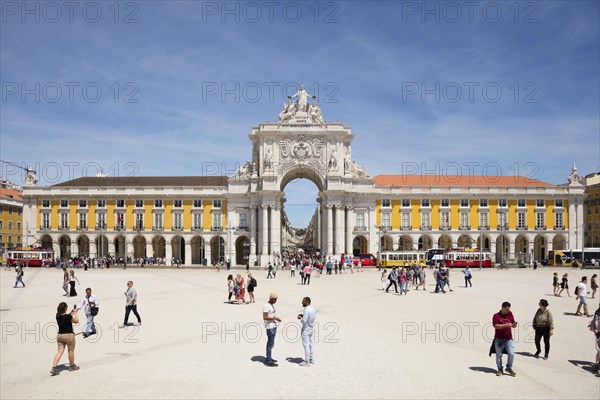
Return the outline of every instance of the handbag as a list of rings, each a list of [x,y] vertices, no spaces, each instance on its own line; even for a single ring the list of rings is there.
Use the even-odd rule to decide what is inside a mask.
[[[95,306],[96,305],[91,305],[91,304],[95,304],[93,303],[90,304],[90,314],[93,316],[95,316],[97,315],[99,311],[99,307]]]

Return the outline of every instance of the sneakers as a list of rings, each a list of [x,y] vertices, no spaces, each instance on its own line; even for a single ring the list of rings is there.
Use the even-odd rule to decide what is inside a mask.
[[[539,351],[535,353],[534,356],[539,359],[540,353]]]
[[[510,376],[515,377],[516,375],[516,374],[512,368],[507,368],[506,371]]]
[[[69,371],[76,371],[80,369],[80,367],[76,365],[70,365],[69,367]]]
[[[310,364],[314,364],[315,363],[313,359],[311,359],[310,362]]]
[[[305,361],[304,361],[300,363],[299,366],[304,367],[308,367],[311,365]]]
[[[548,359],[548,355],[545,355],[543,358],[543,360],[547,360]]]
[[[278,365],[278,364],[274,362],[270,362],[270,363],[265,362],[265,365],[269,367],[277,367]]]
[[[503,369],[501,368],[496,371],[496,376],[502,376],[503,374]]]
[[[51,376],[54,376],[59,375],[60,371],[59,371],[58,367],[52,367],[51,372],[50,370]]]

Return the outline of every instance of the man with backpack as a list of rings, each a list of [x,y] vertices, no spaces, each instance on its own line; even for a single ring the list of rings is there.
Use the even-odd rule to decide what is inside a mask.
[[[86,288],[86,295],[82,299],[78,309],[83,311],[86,316],[87,320],[86,324],[83,331],[83,337],[86,338],[97,333],[96,332],[94,321],[94,317],[98,314],[98,306],[99,304],[95,295],[92,294],[92,288]]]

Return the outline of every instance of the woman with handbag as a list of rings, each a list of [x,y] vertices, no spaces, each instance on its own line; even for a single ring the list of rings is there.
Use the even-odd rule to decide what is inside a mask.
[[[544,343],[545,351],[544,360],[548,359],[550,347],[550,338],[553,334],[554,328],[553,318],[551,313],[548,309],[549,302],[542,298],[539,302],[539,307],[533,319],[533,326],[535,333],[535,342],[536,350],[535,357],[538,358],[541,352],[541,346],[540,344],[542,336],[544,339]]]
[[[75,336],[72,323],[79,323],[76,306],[70,313],[67,313],[68,306],[66,302],[61,302],[57,308],[56,320],[58,325],[58,332],[57,339],[58,349],[53,361],[53,366],[50,373],[54,376],[59,374],[58,364],[63,354],[66,346],[68,350],[69,365],[69,371],[75,371],[79,369],[74,360],[75,340]]]

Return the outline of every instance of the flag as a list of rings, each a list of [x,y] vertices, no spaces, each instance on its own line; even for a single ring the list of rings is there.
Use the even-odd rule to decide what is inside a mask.
[[[449,221],[449,215],[447,212],[445,215],[445,221],[447,225]]]
[[[123,219],[123,215],[122,214],[118,214],[118,222],[119,224],[122,223]]]

